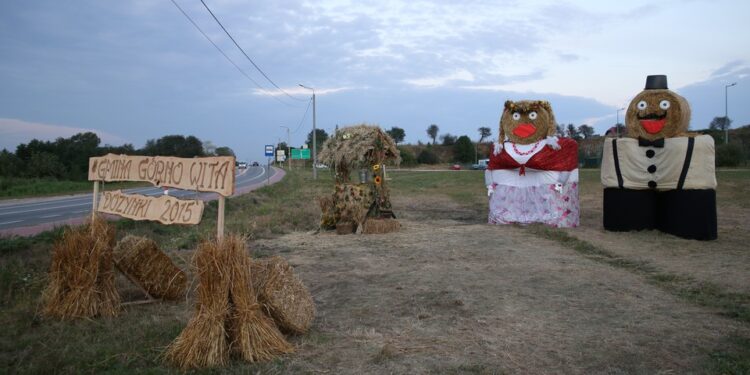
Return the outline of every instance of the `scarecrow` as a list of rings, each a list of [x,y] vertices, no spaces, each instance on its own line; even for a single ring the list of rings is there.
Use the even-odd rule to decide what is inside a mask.
[[[327,140],[319,156],[319,160],[331,166],[334,172],[335,188],[333,194],[319,199],[322,212],[321,227],[325,229],[336,229],[339,234],[351,233],[361,228],[363,233],[385,233],[398,230],[399,226],[391,207],[389,192],[385,182],[384,163],[388,161],[399,162],[400,154],[393,139],[377,126],[359,125],[339,129],[335,135]],[[352,182],[351,177],[352,173],[358,175],[359,183]]]
[[[576,227],[579,222],[578,187],[578,145],[573,139],[555,137],[556,125],[552,109],[548,101],[506,101],[500,123],[500,142],[495,143],[485,175],[485,182],[488,190],[489,202],[489,224],[503,224],[514,223],[525,224],[537,222],[557,227]]]
[[[601,179],[604,187],[603,224],[606,230],[623,231],[655,229],[684,238],[702,240],[712,240],[717,238],[715,158],[714,143],[712,136],[687,133],[690,117],[690,107],[684,98],[668,89],[666,75],[652,75],[647,77],[645,89],[632,100],[626,112],[626,125],[629,137],[605,140],[601,172]]]

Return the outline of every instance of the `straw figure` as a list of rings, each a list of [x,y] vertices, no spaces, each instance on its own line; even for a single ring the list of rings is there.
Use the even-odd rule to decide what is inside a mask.
[[[335,136],[328,139],[324,145],[319,157],[322,162],[330,165],[334,169],[335,189],[330,200],[324,198],[320,199],[322,212],[321,228],[331,229],[331,222],[335,223],[336,231],[341,234],[354,232],[358,228],[362,228],[363,233],[384,233],[398,230],[399,225],[392,210],[388,189],[385,183],[384,166],[386,162],[400,163],[400,154],[393,139],[377,126],[359,125],[339,129]],[[352,183],[351,178],[352,171],[359,174],[359,183]]]
[[[184,330],[170,345],[166,353],[167,360],[184,370],[189,369],[225,365],[232,354],[246,361],[253,362],[270,360],[281,354],[290,353],[293,349],[274,324],[261,310],[252,287],[250,262],[243,238],[235,235],[229,235],[222,240],[205,241],[199,244],[195,259],[195,265],[198,279],[196,311]]]
[[[605,139],[601,171],[601,178],[604,188],[603,221],[604,229],[612,231],[623,231],[655,229],[687,239],[712,240],[717,238],[715,158],[714,142],[712,136],[689,133],[690,106],[684,98],[668,89],[666,75],[652,75],[647,77],[645,88],[630,103],[626,112],[626,127],[628,131],[628,138]]]
[[[42,311],[44,315],[61,319],[86,318],[99,316],[108,317],[116,316],[119,311],[120,297],[116,290],[112,256],[112,248],[115,237],[114,227],[102,218],[96,217],[85,225],[66,229],[61,239],[55,242],[52,252],[52,259],[49,276],[49,282],[43,293],[43,304]]]
[[[185,296],[187,289],[187,278],[184,272],[173,263],[170,258],[159,249],[155,241],[144,237],[129,235],[118,242],[114,249],[114,258],[115,266],[129,278],[136,283],[153,297],[168,300],[175,300]]]
[[[273,257],[252,261],[251,266],[252,283],[259,302],[267,313],[271,316],[282,331],[293,334],[304,334],[309,328],[314,318],[315,312],[315,306],[309,291],[299,279],[294,275],[293,268],[282,257],[274,256]]]
[[[506,101],[500,122],[499,142],[494,143],[487,170],[485,172],[485,183],[488,190],[489,202],[489,216],[488,220],[490,224],[506,224],[513,223],[526,224],[537,222],[556,227],[576,227],[579,223],[578,174],[578,144],[570,138],[560,138],[556,136],[556,124],[551,105],[546,101],[526,101]]]

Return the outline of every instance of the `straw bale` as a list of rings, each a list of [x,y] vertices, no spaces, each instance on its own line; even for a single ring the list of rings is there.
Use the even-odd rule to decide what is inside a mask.
[[[168,347],[165,356],[167,360],[183,370],[222,365],[226,364],[229,358],[229,345],[227,333],[225,329],[225,322],[230,314],[229,291],[230,277],[227,253],[216,241],[204,241],[199,244],[195,257],[195,270],[198,277],[196,312],[182,332]]]
[[[128,235],[119,242],[114,249],[114,258],[115,266],[137,283],[153,297],[168,300],[175,300],[185,296],[187,289],[187,278],[185,273],[173,263],[169,257],[159,249],[155,241],[144,237]]]
[[[348,181],[350,171],[362,168],[369,168],[374,164],[381,164],[387,161],[400,162],[400,153],[393,139],[385,132],[377,126],[363,124],[339,129],[334,137],[330,137],[324,144],[318,158],[323,163],[328,164],[335,168],[338,176],[342,181]]]
[[[365,234],[381,234],[399,231],[400,227],[400,224],[397,220],[389,218],[371,218],[364,222],[362,233]]]
[[[258,276],[265,276],[265,279],[257,281],[253,280],[253,284],[262,288],[258,294],[258,298],[264,309],[271,316],[282,331],[294,334],[303,334],[308,330],[315,316],[315,306],[310,292],[294,273],[292,268],[284,258],[275,256],[258,263],[265,265],[266,271]],[[253,265],[253,269],[259,267]]]
[[[97,217],[92,221],[82,226],[66,229],[61,239],[55,242],[52,252],[52,259],[49,276],[49,282],[43,293],[43,301],[42,314],[62,319],[68,319],[101,316],[109,317],[116,316],[119,311],[120,297],[116,290],[112,256],[112,247],[114,243],[115,233],[114,227],[102,218]]]

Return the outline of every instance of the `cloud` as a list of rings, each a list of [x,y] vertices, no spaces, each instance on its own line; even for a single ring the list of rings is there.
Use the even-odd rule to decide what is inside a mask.
[[[0,148],[5,148],[14,151],[16,146],[22,143],[27,143],[33,139],[44,141],[48,141],[53,140],[59,137],[69,137],[78,133],[89,132],[96,133],[101,139],[103,144],[120,145],[128,142],[125,138],[99,130],[30,122],[17,119],[0,118]]]
[[[303,98],[308,96],[313,92],[309,89],[297,86],[291,86],[293,87],[282,88],[284,92],[277,90],[269,90],[253,89],[253,95],[268,96],[285,96],[285,92],[290,95]],[[319,96],[322,95],[330,94],[348,90],[353,90],[353,87],[333,87],[331,88],[315,88],[315,94]]]
[[[426,88],[432,88],[444,86],[453,81],[466,81],[473,82],[475,79],[472,73],[464,69],[460,69],[446,75],[409,79],[403,80],[407,83],[414,86]]]

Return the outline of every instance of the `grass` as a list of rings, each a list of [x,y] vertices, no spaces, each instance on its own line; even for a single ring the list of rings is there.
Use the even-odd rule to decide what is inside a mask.
[[[93,189],[93,183],[89,181],[70,181],[51,179],[25,178],[12,178],[0,177],[0,200],[4,199],[17,198],[39,197],[91,192]],[[123,189],[147,185],[143,183],[129,182],[120,182],[118,183],[107,183],[103,185],[103,190],[110,190]]]
[[[37,313],[39,296],[45,283],[52,243],[63,232],[61,228],[31,237],[0,238],[0,321],[5,332],[0,337],[0,373],[176,373],[174,369],[164,366],[161,357],[165,346],[179,334],[192,309],[183,302],[156,304],[127,309],[118,318],[61,322],[42,320]],[[270,238],[294,231],[312,231],[318,227],[319,212],[315,198],[332,191],[333,182],[330,173],[319,173],[319,180],[313,181],[308,171],[291,171],[280,183],[226,201],[226,232],[242,233],[252,238]],[[666,272],[647,262],[627,258],[578,238],[562,230],[533,225],[526,228],[529,235],[550,239],[574,250],[583,257],[639,275],[646,281],[690,303],[707,307],[743,323],[750,323],[750,296],[725,290],[713,284],[699,281],[690,275]],[[463,208],[483,213],[487,206],[482,172],[428,172],[400,171],[388,173],[393,194],[407,200],[425,195],[440,195]],[[201,224],[194,226],[168,226],[147,222],[121,220],[116,223],[119,237],[126,234],[145,235],[157,241],[162,249],[181,257],[182,249],[193,249],[201,238],[214,235],[216,228],[217,203],[212,202],[207,205]],[[732,335],[722,346],[707,354],[706,373],[738,374],[750,372],[750,338]],[[730,189],[719,191],[719,199],[728,199],[743,207],[748,204],[750,171],[718,171],[719,184]],[[198,371],[194,373],[288,373],[296,370],[284,358],[268,363],[252,365],[235,361],[228,368]],[[598,189],[598,170],[581,170],[581,189]],[[322,345],[332,338],[314,330],[299,339],[306,345]],[[494,373],[494,369],[475,365],[456,367],[451,373]],[[388,362],[391,352],[377,354],[377,360]],[[258,249],[259,256],[264,254],[265,249]],[[186,267],[187,259],[179,265]]]

